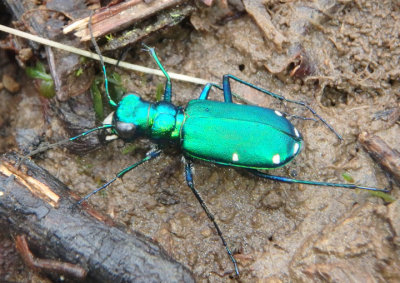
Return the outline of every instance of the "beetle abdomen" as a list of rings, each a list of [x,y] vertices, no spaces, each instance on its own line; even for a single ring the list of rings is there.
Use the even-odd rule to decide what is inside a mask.
[[[300,151],[302,144],[301,136],[291,123],[278,112],[271,109],[205,100],[196,100],[190,102],[185,111],[185,120],[181,132],[181,144],[183,152],[187,156],[220,164],[249,168],[262,169],[270,169],[280,167],[291,161]]]

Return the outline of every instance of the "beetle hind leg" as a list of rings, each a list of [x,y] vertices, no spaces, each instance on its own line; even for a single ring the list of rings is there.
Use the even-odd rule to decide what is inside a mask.
[[[386,193],[390,192],[386,189],[362,186],[354,184],[335,183],[304,180],[300,180],[286,177],[267,174],[257,170],[253,169],[248,169],[249,172],[259,177],[285,183],[294,183],[310,185],[316,186],[331,187],[341,188],[352,189],[359,189],[371,191],[374,191]]]
[[[236,260],[233,256],[231,251],[227,244],[217,223],[213,214],[210,212],[205,203],[201,197],[199,193],[195,188],[194,185],[192,172],[191,163],[189,160],[186,160],[185,167],[185,175],[187,184],[192,191],[210,220],[211,220],[228,254],[234,266],[236,275],[239,276],[239,272]]]

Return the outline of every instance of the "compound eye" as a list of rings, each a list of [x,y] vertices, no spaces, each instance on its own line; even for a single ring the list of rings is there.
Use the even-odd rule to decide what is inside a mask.
[[[121,122],[117,122],[115,126],[115,128],[117,132],[119,137],[125,140],[131,140],[134,138],[136,130],[136,126],[132,123]]]

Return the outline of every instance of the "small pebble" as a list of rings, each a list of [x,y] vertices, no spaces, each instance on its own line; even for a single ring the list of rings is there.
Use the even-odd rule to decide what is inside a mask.
[[[14,93],[18,92],[20,89],[20,85],[10,76],[6,74],[3,74],[2,81],[2,85],[3,83],[4,88],[6,88],[9,92]]]
[[[32,58],[33,54],[32,49],[30,48],[24,48],[20,50],[19,49],[18,56],[23,62],[27,62],[28,60]]]

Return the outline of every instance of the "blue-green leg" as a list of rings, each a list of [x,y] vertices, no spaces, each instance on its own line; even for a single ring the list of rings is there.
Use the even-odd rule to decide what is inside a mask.
[[[300,180],[284,177],[267,174],[253,169],[248,169],[248,171],[257,176],[263,178],[281,182],[288,183],[297,183],[317,186],[336,187],[351,189],[360,189],[373,191],[377,191],[386,193],[390,192],[388,191],[389,190],[370,187],[361,186],[353,184],[334,183],[324,182],[312,181],[304,180]]]
[[[58,142],[41,147],[37,148],[37,149],[32,151],[28,154],[23,157],[25,158],[36,155],[37,154],[41,152],[46,151],[49,149],[57,147],[85,136],[96,131],[114,127],[110,124],[106,124],[89,130],[82,133],[76,136],[62,140]]]
[[[232,79],[238,82],[257,90],[261,92],[271,96],[282,101],[284,101],[300,105],[306,108],[316,117],[322,122],[341,140],[342,140],[342,138],[330,124],[329,124],[310,107],[305,102],[288,99],[280,95],[274,93],[245,81],[234,76],[229,74],[223,76],[223,85],[224,97],[228,96],[226,95],[231,95],[231,91],[229,79]]]
[[[232,103],[232,94],[229,90],[229,92],[225,92],[223,87],[213,83],[209,83],[207,84],[206,84],[201,93],[199,97],[200,100],[207,100],[208,98],[209,93],[212,87],[215,87],[219,89],[224,91],[224,102],[228,103]],[[229,88],[230,90],[230,85]]]
[[[166,78],[166,81],[164,93],[164,97],[163,101],[170,102],[171,102],[172,92],[172,87],[171,80],[167,72],[162,65],[155,51],[155,49],[144,44],[142,45],[146,48],[143,50],[150,52],[151,55],[162,72]]]
[[[185,172],[186,180],[187,184],[192,191],[205,212],[214,225],[220,238],[221,238],[223,244],[230,258],[234,265],[236,275],[239,276],[239,272],[238,268],[237,263],[230,250],[227,244],[217,223],[216,223],[214,215],[209,211],[205,203],[201,197],[199,193],[195,188],[194,185],[191,165],[191,161],[190,160],[186,160],[185,168]]]
[[[115,181],[119,178],[120,178],[125,174],[140,165],[148,161],[157,157],[161,154],[161,150],[157,150],[152,152],[148,153],[146,157],[140,161],[133,164],[126,168],[122,170],[112,179],[100,187],[96,189],[87,195],[77,202],[77,204],[80,204],[85,201],[91,196],[102,190],[106,188]]]
[[[114,107],[118,106],[117,105],[117,103],[113,101],[109,93],[108,82],[107,73],[106,75],[106,70],[103,58],[101,54],[100,49],[98,46],[96,41],[93,36],[92,27],[92,19],[93,11],[91,11],[90,17],[89,19],[88,26],[90,33],[92,43],[95,48],[96,52],[98,55],[100,59],[101,64],[104,77],[105,87],[106,94],[110,105]]]

